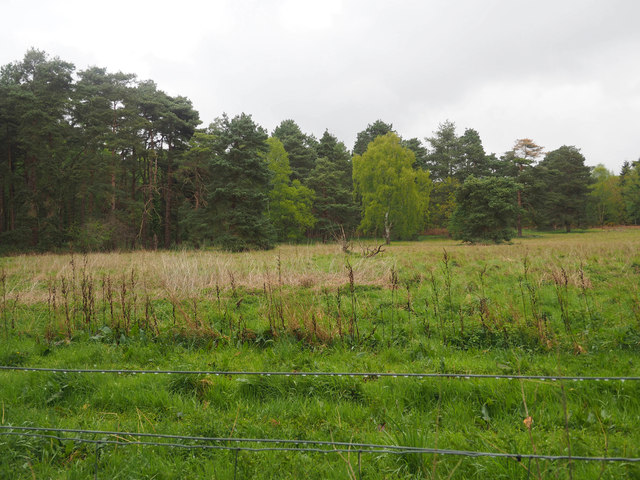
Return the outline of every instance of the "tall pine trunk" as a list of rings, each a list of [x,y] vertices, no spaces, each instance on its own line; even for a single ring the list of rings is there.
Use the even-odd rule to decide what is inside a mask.
[[[30,192],[30,198],[28,201],[28,218],[32,220],[31,229],[31,242],[33,247],[37,246],[39,242],[39,224],[37,198],[37,182],[36,165],[37,159],[33,156],[28,156],[27,159],[25,171],[27,186]]]
[[[164,230],[164,247],[168,249],[171,243],[171,212],[172,190],[172,157],[171,146],[169,146],[169,150],[167,156],[168,165],[167,166],[167,184],[165,192],[165,207]]]
[[[111,215],[113,219],[115,217],[116,205],[116,179],[115,164],[115,160],[112,166],[113,168],[111,174]]]
[[[4,203],[5,195],[5,191],[4,182],[1,182],[0,185],[0,234],[2,234],[4,230],[5,222],[5,206],[4,208],[5,202]]]
[[[111,151],[112,168],[111,173],[111,208],[110,215],[112,220],[115,220],[116,204],[116,169],[117,171],[116,153],[115,148],[112,148]],[[115,134],[117,130],[117,107],[114,101],[112,107],[113,112],[112,127],[112,134],[116,135]]]
[[[10,184],[9,182],[8,203],[8,217],[8,230],[11,231],[15,230],[15,197],[14,180],[14,167],[12,159],[11,151],[11,147],[12,146],[8,145],[8,156],[9,176]]]
[[[517,195],[518,212],[517,217],[517,235],[520,239],[522,236],[522,220],[521,215],[522,203],[522,199],[521,190],[518,190]]]

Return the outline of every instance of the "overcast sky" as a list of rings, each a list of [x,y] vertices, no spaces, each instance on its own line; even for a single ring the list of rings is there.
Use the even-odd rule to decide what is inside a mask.
[[[501,154],[510,149],[518,138],[531,138],[548,151],[566,144],[580,148],[590,166],[603,163],[617,174],[623,162],[640,158],[640,0],[471,0],[411,1],[343,0],[178,1],[2,0],[3,25],[0,31],[0,61],[2,65],[21,59],[28,48],[34,47],[73,63],[80,70],[93,65],[136,74],[142,79],[152,79],[168,94],[189,97],[206,125],[222,113],[248,113],[269,132],[284,119],[293,118],[305,132],[320,137],[326,128],[352,149],[356,134],[378,118],[390,124],[405,138],[430,136],[442,121],[452,120],[461,135],[466,127],[478,130],[487,151]]]

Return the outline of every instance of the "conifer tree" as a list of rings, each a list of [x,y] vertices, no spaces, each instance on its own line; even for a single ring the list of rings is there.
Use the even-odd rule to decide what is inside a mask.
[[[392,132],[395,133],[392,124],[388,124],[379,119],[368,125],[366,129],[358,133],[356,141],[353,150],[353,155],[363,155],[370,143],[374,141],[377,137],[385,135]]]
[[[546,154],[544,159],[534,168],[533,174],[538,180],[537,189],[532,192],[533,196],[531,200],[535,213],[535,221],[539,227],[564,227],[566,232],[570,232],[573,225],[585,223],[589,188],[591,183],[590,168],[585,165],[585,158],[575,146],[563,146]]]
[[[312,136],[304,134],[294,120],[288,119],[281,122],[279,126],[274,129],[273,136],[279,139],[282,143],[288,155],[292,173],[292,180],[298,180],[305,185],[310,172],[314,167],[317,154],[316,150],[317,140]]]
[[[252,120],[251,116],[243,113],[231,119],[225,114],[210,125],[208,133],[214,136],[214,155],[210,162],[210,174],[211,182],[208,187],[206,214],[208,219],[210,239],[224,248],[233,251],[241,251],[254,248],[263,249],[272,248],[274,239],[274,231],[267,214],[268,198],[271,175],[264,156],[268,148],[266,141],[268,137],[266,131]]]
[[[326,130],[319,142],[317,150],[319,157],[314,168],[310,174],[308,184],[315,192],[315,200],[313,206],[313,210],[317,220],[315,231],[323,240],[330,239],[342,229],[349,232],[355,229],[359,222],[359,207],[353,198],[353,186],[351,157],[344,144]]]
[[[456,208],[451,217],[450,224],[450,231],[454,239],[458,239],[471,243],[491,241],[497,243],[510,240],[514,235],[518,208],[515,195],[519,187],[512,179],[494,177],[476,178],[471,174],[458,189],[456,195]]]

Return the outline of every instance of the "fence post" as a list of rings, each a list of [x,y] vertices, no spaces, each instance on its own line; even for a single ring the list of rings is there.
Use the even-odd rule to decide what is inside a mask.
[[[94,474],[94,480],[98,480],[98,471],[99,467],[98,456],[98,448],[100,443],[98,441],[95,445],[94,453],[95,455]]]
[[[236,480],[237,472],[238,461],[238,457],[239,449],[235,449],[235,453],[234,470],[234,480]]]

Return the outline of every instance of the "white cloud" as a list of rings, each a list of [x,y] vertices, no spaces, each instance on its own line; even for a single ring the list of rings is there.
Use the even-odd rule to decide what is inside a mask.
[[[335,17],[341,13],[342,9],[342,0],[308,0],[304,1],[296,0],[284,0],[278,8],[280,25],[286,30],[298,33],[303,33],[309,31],[330,29],[333,26]]]
[[[294,118],[305,131],[319,136],[327,127],[351,148],[357,132],[378,118],[391,122],[404,137],[428,137],[445,118],[456,122],[460,131],[467,127],[478,129],[488,151],[501,153],[510,148],[516,138],[531,137],[549,149],[571,143],[582,149],[590,164],[604,163],[616,172],[623,161],[638,159],[637,127],[640,116],[640,31],[636,24],[640,14],[640,3],[628,0],[536,0],[459,0],[455,1],[311,0],[130,1],[116,0],[106,3],[71,0],[4,0],[3,13],[7,21],[0,32],[0,65],[19,59],[31,45],[76,64],[79,70],[93,64],[153,79],[167,93],[189,96],[206,124],[224,111],[232,115],[245,110],[271,131],[282,119]]]

